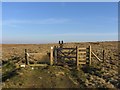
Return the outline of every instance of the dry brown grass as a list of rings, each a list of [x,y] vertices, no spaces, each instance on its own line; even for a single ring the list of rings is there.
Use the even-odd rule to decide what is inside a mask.
[[[61,71],[62,70],[60,66],[59,69],[57,66],[55,67],[44,68],[44,69],[41,68],[37,70],[35,68],[35,71],[31,71],[31,68],[22,69],[24,70],[18,72],[23,73],[30,78],[32,78],[29,80],[24,78],[24,76],[22,73],[23,76],[16,76],[9,80],[4,82],[5,83],[7,87],[15,87],[14,83],[16,83],[15,79],[18,79],[17,82],[24,83],[26,84],[22,86],[21,84],[15,86],[22,87],[27,87],[26,85],[27,85],[26,83],[31,81],[33,80],[35,84],[33,86],[37,87],[45,87],[45,84],[49,84],[48,87],[63,87],[61,86],[67,87],[71,87],[72,85],[75,87],[85,87],[90,88],[90,87],[94,88],[99,87],[107,87],[105,88],[111,87],[120,88],[118,84],[119,84],[120,77],[118,73],[118,68],[119,66],[118,61],[119,63],[118,55],[119,57],[118,48],[118,42],[88,42],[84,43],[66,43],[65,42],[64,47],[77,47],[75,46],[82,47],[86,47],[90,45],[92,46],[92,50],[98,57],[102,59],[102,51],[104,48],[105,52],[105,62],[103,63],[101,63],[98,61],[93,57],[92,58],[92,65],[91,67],[87,67],[87,69],[81,69],[81,72],[78,72],[74,70],[69,70],[69,67],[64,69],[66,70],[61,72],[68,73],[65,77],[61,75],[58,75],[61,77],[58,77],[54,76],[55,72],[54,74],[55,70],[57,73]],[[21,61],[25,61],[24,56],[24,50],[27,49],[28,49],[28,53],[40,53],[35,55],[31,55],[31,58],[33,58],[36,60],[41,61],[48,60],[46,57],[46,55],[49,51],[50,53],[50,47],[53,46],[59,45],[57,44],[3,44],[2,47],[3,52],[2,53],[2,60],[5,61],[11,60],[11,62],[16,63],[17,63],[17,59],[19,62],[20,60],[22,64],[23,62]],[[78,86],[74,86],[74,84],[67,78],[70,76],[71,76],[73,81],[74,80],[77,84],[78,82]],[[41,78],[39,79],[44,78],[46,81],[47,79],[49,83],[47,83],[43,80],[35,79],[34,76],[37,78],[40,75],[44,75],[39,77]],[[31,86],[27,86],[32,88],[32,83],[29,83],[30,85]],[[68,68],[69,72],[70,73],[66,72]],[[82,74],[82,76],[80,77],[78,76]],[[65,84],[68,82],[70,82],[69,84]],[[43,58],[44,56],[44,60]],[[36,80],[36,84],[35,82]],[[59,84],[60,82],[60,86]]]

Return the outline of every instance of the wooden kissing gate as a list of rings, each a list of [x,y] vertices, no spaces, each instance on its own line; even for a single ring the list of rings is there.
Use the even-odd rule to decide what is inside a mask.
[[[79,65],[86,64],[91,65],[91,46],[87,47],[89,48],[77,48],[79,47],[73,48],[61,48],[53,47],[55,48],[51,47],[51,54],[50,61],[50,65],[57,64],[60,62],[63,62],[63,64],[65,59],[70,59],[68,60],[73,59],[75,62],[78,70],[79,66]]]
[[[67,48],[63,47],[63,40],[61,43],[59,40],[59,47],[57,46],[51,47],[50,56],[50,65],[57,65],[61,64],[64,65],[64,64],[76,66],[76,67],[79,71],[79,66],[81,65],[88,64],[86,65],[91,65],[91,58],[92,54],[95,58],[96,57],[97,60],[101,62],[104,62],[104,58],[105,52],[103,49],[103,60],[102,60],[99,58],[98,57],[95,53],[92,52],[90,44],[88,47],[86,47],[82,48],[77,46],[73,48],[74,47],[70,48]],[[45,66],[46,64],[45,65],[41,64],[29,64],[29,55],[27,51],[27,49],[25,49],[25,55],[26,65],[35,66]]]
[[[63,48],[63,40],[61,44],[60,40],[59,43],[60,46],[58,47],[54,46],[56,47],[51,47],[50,61],[50,65],[57,64],[60,62],[63,64],[64,64],[66,59],[68,59],[69,62],[71,58],[73,61],[76,61],[72,63],[75,63],[77,69],[79,70],[79,66],[85,64],[91,65],[91,54],[93,54],[96,58],[98,60],[101,62],[103,62],[104,58],[104,49],[103,52],[103,60],[99,59],[96,54],[91,51],[91,46],[90,46],[86,48],[80,48],[76,46],[75,48]]]

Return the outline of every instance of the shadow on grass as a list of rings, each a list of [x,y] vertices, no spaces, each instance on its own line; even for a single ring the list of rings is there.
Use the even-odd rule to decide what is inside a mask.
[[[100,69],[93,66],[85,66],[80,69],[85,73],[88,73],[92,75],[95,75],[101,77],[102,72],[103,73]]]
[[[2,75],[2,82],[5,82],[6,80],[11,78],[17,75],[17,70],[20,68],[13,70],[5,73],[5,74]]]
[[[85,88],[85,82],[86,78],[84,72],[80,69],[79,71],[75,69],[73,69],[72,71],[71,69],[71,74],[73,78],[77,80],[78,83],[79,81],[79,87],[81,88]]]

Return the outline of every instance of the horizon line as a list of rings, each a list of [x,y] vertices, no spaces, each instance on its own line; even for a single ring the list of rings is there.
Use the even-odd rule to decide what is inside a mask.
[[[70,42],[68,41],[63,43],[84,43],[97,42],[119,42],[119,40],[108,40],[102,41],[103,40],[99,41],[77,41]],[[59,40],[60,41],[59,39],[57,43],[53,42],[47,43],[0,43],[1,44],[58,44]],[[63,41],[64,41],[64,40],[63,39]]]

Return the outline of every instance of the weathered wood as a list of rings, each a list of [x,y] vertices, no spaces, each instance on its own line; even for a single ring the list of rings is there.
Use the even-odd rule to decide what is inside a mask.
[[[76,56],[57,56],[58,58],[62,57],[63,58],[76,58]]]
[[[77,64],[76,62],[77,66],[77,70],[79,70],[79,58],[78,54],[79,50],[77,46],[76,48],[76,52],[77,50],[76,54],[76,58]]]
[[[78,50],[86,50],[86,48],[78,48]]]
[[[79,62],[78,66],[82,64],[86,64],[86,62]]]
[[[78,54],[86,54],[85,50],[84,52],[78,52]]]
[[[98,57],[96,57],[98,56],[94,54],[96,53],[91,52],[96,58],[98,61],[102,62],[102,60]]]
[[[79,60],[83,59],[86,60],[86,57],[79,57]]]
[[[27,49],[25,49],[25,55],[26,65],[29,65],[29,60],[28,56]]]
[[[91,46],[89,46],[89,63],[91,66]]]
[[[50,65],[53,65],[53,47],[51,47],[50,59]]]
[[[104,60],[105,54],[105,50],[103,50],[103,63],[105,59]]]
[[[79,52],[85,52],[86,50],[87,49],[83,49],[79,50]]]
[[[81,57],[85,57],[86,59],[86,55],[84,54],[80,55],[82,54],[78,54],[80,58]]]
[[[55,56],[56,59],[55,59],[57,62],[57,59],[62,60],[66,58],[70,59],[71,58],[75,58],[76,60],[76,64],[78,71],[79,69],[79,65],[83,64],[87,64],[91,65],[92,61],[91,63],[91,57],[92,53],[100,62],[101,60],[92,52],[91,47],[92,46],[90,46],[86,48],[78,48],[76,45],[76,48],[58,48],[54,49],[58,52],[56,52],[57,54]],[[103,60],[104,58],[104,50],[103,52]]]
[[[29,66],[49,66],[46,64],[29,64]]]
[[[61,59],[61,58],[76,58],[76,56],[72,56],[74,52],[74,54],[76,54],[76,48],[73,49],[70,49],[70,48],[62,48],[62,49],[57,49],[59,51],[57,52],[60,55],[56,57]],[[64,49],[70,50],[68,52],[64,52]],[[71,50],[71,51],[70,51]],[[72,55],[71,54],[72,54]]]
[[[79,59],[79,62],[86,62],[86,59]]]
[[[75,49],[77,48],[73,49],[72,51],[69,51],[68,55],[69,55],[77,50]]]
[[[62,53],[66,54],[64,55],[76,54],[76,52],[75,51],[67,52],[68,51]]]
[[[58,55],[57,56],[58,52],[58,50],[55,46],[54,48],[54,55],[55,59],[54,57],[55,65],[57,63],[57,59]]]
[[[67,50],[74,49],[76,48],[61,48],[57,50],[65,50],[66,49]]]
[[[65,56],[66,56],[65,53],[64,53],[60,50],[58,50],[58,54],[62,53],[61,54]]]

